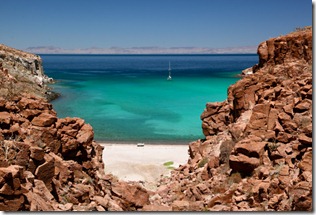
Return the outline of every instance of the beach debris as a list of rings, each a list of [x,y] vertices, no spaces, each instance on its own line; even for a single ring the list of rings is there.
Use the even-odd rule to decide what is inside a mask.
[[[144,147],[145,145],[145,143],[137,143],[137,147]]]

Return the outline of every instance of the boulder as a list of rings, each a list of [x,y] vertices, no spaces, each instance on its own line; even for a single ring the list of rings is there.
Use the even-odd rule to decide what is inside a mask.
[[[36,146],[32,147],[30,147],[30,156],[31,158],[36,160],[39,161],[43,160],[45,155],[45,151],[41,148]]]
[[[305,100],[301,102],[294,107],[294,112],[296,112],[300,113],[311,109],[311,102],[309,100]]]
[[[87,144],[91,142],[93,140],[94,136],[93,128],[88,124],[84,124],[79,131],[76,137],[79,144]]]
[[[235,155],[231,155],[229,158],[229,162],[230,168],[232,168],[234,171],[246,173],[251,173],[254,169],[260,165],[260,159],[258,158],[253,157],[249,157],[243,154],[239,154]]]
[[[53,176],[54,178],[55,172],[54,158],[48,154],[45,154],[44,158],[45,162],[37,167],[35,173],[36,178],[42,181],[47,186],[48,190],[52,191],[52,184],[51,186],[52,180]]]
[[[42,127],[46,127],[50,126],[57,121],[57,117],[56,116],[43,112],[45,113],[42,113],[38,116],[33,119],[32,122],[33,125]]]
[[[309,151],[305,152],[303,156],[301,161],[299,162],[298,167],[303,171],[312,171],[313,167],[312,162],[313,158],[312,151]]]
[[[248,156],[249,157],[253,157],[260,158],[262,155],[264,151],[264,149],[267,144],[267,142],[256,142],[250,139],[250,140],[248,139],[240,141],[235,145],[234,149],[235,153],[239,154],[240,153],[241,153]]]
[[[260,105],[256,105],[252,110],[252,114],[249,120],[247,127],[248,127],[247,130],[267,130],[268,116],[269,116],[270,108],[270,104],[258,104]]]
[[[301,133],[298,137],[299,142],[300,142],[305,145],[310,146],[312,145],[312,138],[307,136],[303,133]]]
[[[2,125],[2,123],[6,124],[10,124],[11,120],[11,116],[9,112],[0,112],[0,121]]]
[[[124,182],[119,182],[112,185],[112,192],[117,196],[123,199],[127,202],[125,206],[126,210],[129,207],[141,208],[143,206],[149,203],[149,195],[147,191],[139,186],[131,186]]]
[[[52,203],[54,203],[54,198],[45,185],[41,180],[36,180],[35,178],[34,183],[35,186],[32,190],[32,192],[29,192],[25,194],[25,195],[27,199],[30,204],[30,211],[52,211],[54,210],[54,206],[53,208]]]

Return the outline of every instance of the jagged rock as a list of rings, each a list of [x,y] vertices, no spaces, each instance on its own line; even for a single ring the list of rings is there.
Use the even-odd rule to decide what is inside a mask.
[[[44,158],[45,162],[37,167],[35,173],[36,178],[44,182],[47,188],[51,191],[52,187],[51,184],[53,176],[54,178],[55,171],[54,158],[49,155],[50,154],[45,154]]]
[[[134,207],[136,208],[141,207],[149,203],[149,197],[148,193],[144,189],[139,186],[131,186],[126,183],[122,182],[120,182],[115,184],[114,184],[112,188],[112,192],[117,196],[123,199],[127,202],[128,207]]]
[[[105,208],[109,207],[108,206],[109,200],[100,196],[94,196],[94,199],[97,203]]]
[[[248,111],[243,112],[237,120],[236,122],[229,125],[229,131],[235,140],[237,140],[241,138],[244,134],[246,127],[252,114],[252,110],[248,110]]]
[[[30,156],[31,158],[36,160],[39,161],[43,160],[45,155],[45,151],[41,148],[36,146],[34,147],[30,147]]]
[[[1,79],[5,78],[9,82],[14,82],[14,85],[9,85],[11,84],[5,82],[0,88],[5,89],[11,89],[7,91],[7,92],[0,96],[4,96],[7,97],[13,94],[13,96],[20,95],[24,92],[25,93],[32,93],[38,97],[50,99],[52,97],[54,97],[54,93],[46,93],[50,91],[45,84],[53,82],[52,78],[48,78],[43,72],[42,61],[39,56],[11,48],[0,43],[0,61],[1,65],[0,70],[4,75]],[[2,93],[5,91],[1,91]]]
[[[254,157],[259,158],[261,157],[264,151],[264,149],[267,144],[266,142],[261,142],[255,141],[255,138],[251,139],[248,139],[240,141],[235,145],[234,149],[237,154],[240,153],[241,153],[250,157]],[[260,139],[258,140],[260,141]]]
[[[226,129],[230,119],[228,117],[229,110],[229,106],[227,102],[225,100],[224,102],[210,103],[207,104],[205,109],[200,118],[203,121],[202,126],[203,132],[205,136],[207,136],[215,134]]]
[[[253,157],[249,157],[243,154],[240,154],[236,155],[231,155],[229,159],[229,163],[231,168],[236,171],[240,172],[244,172],[251,173],[254,169],[260,165],[260,159],[258,158]]]
[[[312,161],[312,151],[309,151],[305,153],[304,154],[301,161],[299,162],[298,167],[304,171],[312,171],[312,166],[313,168]]]
[[[312,172],[310,171],[305,171],[302,173],[302,177],[303,177],[305,181],[310,182],[312,182]]]
[[[256,211],[260,210],[271,211],[279,211],[300,210],[307,211],[312,209],[312,180],[311,176],[312,166],[312,66],[312,35],[311,28],[307,28],[302,31],[292,33],[285,36],[269,39],[258,46],[259,63],[246,71],[251,71],[235,84],[229,87],[227,100],[223,102],[207,103],[206,108],[201,116],[203,132],[206,138],[189,144],[189,150],[190,157],[188,163],[173,171],[170,179],[161,180],[157,193],[158,197],[151,200],[153,204],[162,204],[171,206],[173,210],[185,211],[189,210],[232,211]],[[193,201],[196,206],[192,206]]]
[[[22,190],[21,183],[24,179],[23,171],[23,167],[16,165],[11,165],[11,166],[4,168],[0,168],[0,210],[3,211],[7,211],[14,210],[16,211],[22,208],[25,201],[23,197],[22,193],[26,191],[27,190]]]
[[[267,144],[266,142],[260,142],[261,139],[257,137],[253,136],[253,137],[249,136],[249,139],[247,139],[240,141],[235,145],[234,150],[231,155],[229,159],[230,166],[234,171],[243,172],[247,172],[248,174],[253,170],[260,165],[261,161],[260,159],[264,153],[264,149]]]
[[[32,122],[33,125],[42,127],[46,127],[50,126],[57,121],[57,117],[47,113],[41,113],[41,114],[33,119]]]
[[[248,126],[247,130],[251,129],[254,130],[267,130],[268,116],[269,116],[270,108],[270,104],[257,104],[252,110],[252,114],[248,123],[247,128]]]
[[[305,100],[301,102],[294,107],[294,112],[300,112],[298,113],[303,112],[309,110],[311,106],[311,102],[307,100]]]
[[[117,202],[113,201],[110,201],[109,203],[108,210],[111,211],[123,211],[123,209],[119,206]]]
[[[302,135],[301,133],[298,137],[298,139],[302,144],[307,145],[311,145],[312,143],[312,138],[309,137],[302,133]]]
[[[312,202],[311,189],[311,185],[307,182],[302,181],[297,184],[290,190],[290,194],[293,199],[293,206],[294,206],[293,210],[300,211],[311,211],[312,209]]]
[[[84,124],[79,131],[76,137],[79,144],[85,144],[90,143],[93,139],[94,135],[93,128],[88,124]]]
[[[0,112],[0,122],[6,124],[10,124],[11,120],[11,116],[10,113],[6,112]]]

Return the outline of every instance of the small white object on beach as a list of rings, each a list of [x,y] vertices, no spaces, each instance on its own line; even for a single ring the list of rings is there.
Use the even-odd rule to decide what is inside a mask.
[[[145,143],[137,143],[137,147],[144,147],[145,145]]]

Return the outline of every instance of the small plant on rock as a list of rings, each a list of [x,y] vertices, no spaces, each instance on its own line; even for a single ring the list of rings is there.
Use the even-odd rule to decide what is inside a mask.
[[[200,168],[203,167],[207,162],[208,164],[208,158],[204,157],[206,158],[204,158],[198,163],[198,167]]]
[[[271,152],[276,151],[279,146],[280,145],[275,142],[270,142],[268,143],[268,147],[270,151]]]
[[[174,167],[172,165],[175,163],[172,161],[167,161],[169,162],[165,162],[163,165],[168,169],[174,169]]]

